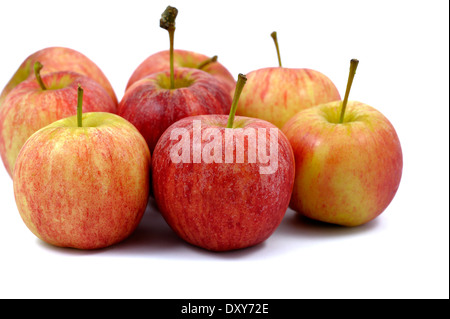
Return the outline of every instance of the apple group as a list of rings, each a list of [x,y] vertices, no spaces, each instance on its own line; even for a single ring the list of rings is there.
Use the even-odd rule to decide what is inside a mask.
[[[179,10],[170,6],[161,14],[160,26],[169,32],[170,49],[149,55],[130,76],[122,98],[118,99],[106,76],[94,62],[78,51],[63,47],[49,47],[28,55],[0,94],[0,153],[5,169],[12,178],[15,200],[22,220],[33,234],[51,245],[81,249],[101,249],[118,243],[129,237],[138,226],[146,210],[149,197],[153,197],[160,213],[175,234],[188,243],[209,251],[228,251],[254,246],[267,240],[279,226],[289,208],[311,219],[343,226],[358,226],[373,220],[385,210],[395,196],[401,180],[403,161],[400,142],[394,127],[384,115],[368,104],[347,100],[359,60],[351,60],[349,79],[343,101],[334,83],[320,71],[304,68],[287,68],[282,66],[276,33],[272,33],[278,56],[278,67],[265,67],[235,78],[217,59],[197,52],[174,49],[175,21]]]

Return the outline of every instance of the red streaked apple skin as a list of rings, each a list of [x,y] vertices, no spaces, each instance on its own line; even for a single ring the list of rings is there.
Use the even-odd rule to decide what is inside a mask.
[[[259,118],[271,122],[281,129],[286,122],[293,116],[300,111],[319,104],[327,103],[333,101],[340,100],[340,95],[337,89],[331,80],[323,74],[317,71],[309,69],[295,69],[276,67],[255,70],[247,74],[247,81],[240,97],[238,107],[236,113],[238,115]]]
[[[0,110],[0,154],[6,169],[11,177],[14,167],[16,158],[25,141],[36,131],[57,120],[76,114],[77,104],[77,95],[78,83],[84,88],[83,108],[86,113],[95,111],[117,113],[117,106],[103,87],[90,78],[73,72],[63,71],[44,75],[42,79],[48,90],[42,90],[35,78],[24,81],[18,85],[9,93]]]
[[[172,130],[183,128],[188,130],[192,142],[193,134],[193,120],[201,120],[202,133],[209,128],[219,127],[223,142],[228,115],[206,115],[185,118],[172,125],[161,137],[155,149],[152,159],[153,190],[159,210],[169,225],[179,237],[191,244],[212,251],[228,251],[257,245],[271,236],[282,220],[288,207],[294,180],[294,158],[291,147],[286,137],[279,131],[278,140],[274,141],[267,136],[267,141],[278,144],[278,168],[274,174],[259,174],[260,162],[248,163],[248,144],[246,144],[245,156],[246,160],[242,163],[203,163],[182,163],[173,163],[170,156],[170,150],[178,141],[170,139]],[[278,128],[265,121],[236,116],[235,121],[242,128]],[[234,149],[234,157],[236,160],[236,149]],[[221,150],[225,151],[224,144]]]
[[[35,78],[33,66],[35,62],[39,61],[44,66],[41,70],[40,75],[61,71],[72,71],[86,76],[91,78],[101,85],[105,89],[116,104],[118,103],[117,97],[111,84],[100,68],[91,60],[80,52],[69,48],[61,47],[48,47],[35,52],[26,58],[12,77],[3,90],[0,96],[0,105],[13,88],[23,81],[31,78]]]
[[[127,89],[135,82],[151,74],[165,71],[170,69],[170,53],[169,49],[164,51],[161,51],[154,54],[145,59],[134,71],[127,84]],[[174,67],[177,68],[181,67],[190,68],[197,68],[198,65],[209,58],[208,56],[191,51],[175,49],[174,52]],[[202,70],[212,75],[222,82],[228,92],[232,92],[236,85],[236,81],[230,72],[220,63],[216,61],[202,68]]]
[[[19,212],[26,226],[39,238],[52,245],[82,249],[92,249],[103,248],[124,240],[135,230],[145,212],[149,191],[149,172],[151,161],[150,154],[145,141],[137,130],[123,118],[110,113],[84,113],[83,118],[83,127],[78,129],[76,116],[57,121],[33,134],[27,141],[19,154],[14,172],[14,193]]]
[[[296,176],[290,207],[296,211],[310,218],[326,222],[347,226],[355,226],[365,224],[380,215],[387,207],[395,196],[401,180],[403,161],[401,145],[395,129],[385,116],[375,109],[363,103],[351,101],[347,106],[343,124],[336,124],[339,118],[341,106],[340,102],[328,103],[300,112],[287,122],[283,129],[294,150],[296,165]]]
[[[152,153],[159,138],[168,127],[175,122],[185,117],[204,114],[228,114],[230,109],[232,98],[226,91],[218,80],[204,71],[186,68],[177,68],[174,72],[175,82],[182,81],[189,78],[193,83],[186,87],[175,88],[171,90],[161,86],[162,77],[168,83],[170,71],[155,73],[134,83],[126,92],[119,104],[118,110],[118,114],[126,119],[136,126],[146,140]]]

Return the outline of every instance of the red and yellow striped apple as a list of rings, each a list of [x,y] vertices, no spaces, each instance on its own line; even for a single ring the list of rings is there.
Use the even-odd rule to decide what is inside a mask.
[[[22,82],[9,92],[0,109],[0,154],[6,169],[11,177],[17,156],[25,141],[37,130],[57,120],[76,114],[77,98],[77,87],[79,83],[85,90],[85,111],[90,112],[96,111],[117,113],[117,105],[103,87],[89,77],[66,71],[48,73],[42,76],[38,75]]]
[[[358,60],[352,60],[349,82],[343,102],[331,102],[299,112],[285,124],[282,130],[290,141],[295,155],[295,181],[290,205],[292,209],[310,218],[325,222],[347,226],[355,226],[365,224],[380,215],[387,207],[395,196],[401,180],[403,161],[401,145],[394,127],[382,113],[367,104],[354,101],[347,102],[350,88]]]
[[[259,118],[271,122],[281,129],[286,122],[299,111],[312,107],[316,105],[333,101],[340,100],[340,95],[334,84],[327,76],[320,72],[315,70],[304,68],[288,68],[282,67],[280,58],[279,61],[279,67],[269,67],[256,70],[247,74],[248,81],[243,91],[239,102],[239,106],[236,114],[238,115]],[[279,57],[278,42],[274,41],[277,45],[277,51]],[[273,32],[274,40],[276,40],[276,36]]]
[[[39,61],[44,67],[41,72],[42,75],[59,71],[72,71],[86,76],[91,78],[97,82],[105,89],[116,104],[118,103],[115,92],[109,81],[100,68],[90,59],[78,51],[64,47],[48,47],[35,52],[26,58],[19,67],[8,83],[7,83],[0,96],[0,107],[6,97],[13,88],[22,82],[35,76],[33,68],[34,64]]]
[[[136,229],[146,209],[149,191],[149,175],[151,159],[146,142],[134,126],[124,119],[112,113],[93,112],[61,119],[37,131],[25,143],[17,159],[13,180],[14,194],[18,210],[25,224],[37,237],[51,245],[81,249],[95,249],[107,247],[125,239]]]
[[[174,55],[174,68],[193,68],[202,70],[212,75],[222,83],[227,91],[231,93],[235,86],[236,82],[230,72],[222,64],[217,61],[212,61],[208,63],[211,58],[203,54],[186,50],[175,49],[173,53]],[[169,70],[170,66],[169,60],[170,54],[170,50],[165,50],[151,55],[140,64],[133,73],[129,80],[126,88],[128,89],[133,83],[151,74]]]

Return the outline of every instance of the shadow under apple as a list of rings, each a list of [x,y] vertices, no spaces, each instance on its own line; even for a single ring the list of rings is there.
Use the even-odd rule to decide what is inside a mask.
[[[265,242],[255,246],[237,250],[218,252],[211,251],[198,247],[187,242],[178,237],[168,225],[160,213],[153,198],[150,198],[147,209],[143,217],[139,226],[131,236],[122,242],[115,245],[110,248],[114,253],[127,254],[152,257],[164,254],[165,257],[169,256],[176,256],[177,258],[184,255],[190,255],[194,254],[198,256],[217,258],[215,257],[226,258],[241,258],[260,250],[264,247]]]
[[[380,226],[380,221],[376,219],[363,225],[352,227],[341,226],[313,220],[303,216],[290,209],[288,209],[282,222],[272,236],[262,243],[248,248],[222,252],[209,251],[190,244],[178,237],[168,225],[160,213],[153,198],[150,197],[146,211],[137,229],[124,241],[102,249],[90,250],[83,250],[58,247],[48,244],[41,240],[36,239],[42,247],[56,252],[78,256],[102,254],[115,255],[125,255],[137,257],[168,257],[179,258],[184,256],[188,257],[194,255],[207,258],[218,258],[226,260],[241,259],[260,254],[272,246],[284,246],[280,243],[288,238],[290,242],[298,240],[299,244],[311,245],[315,241],[321,241],[349,236],[356,236],[364,234]],[[278,254],[286,250],[276,249]],[[292,243],[285,247],[293,247]]]
[[[314,220],[304,216],[290,209],[288,209],[284,218],[277,231],[277,236],[290,237],[297,237],[300,239],[304,238],[313,239],[323,239],[347,236],[353,236],[366,233],[378,227],[380,223],[379,219],[375,219],[363,225],[352,227],[343,226]]]

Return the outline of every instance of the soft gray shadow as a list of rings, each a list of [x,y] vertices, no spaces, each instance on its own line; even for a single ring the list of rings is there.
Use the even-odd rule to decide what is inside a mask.
[[[190,244],[178,237],[168,225],[160,213],[153,198],[149,199],[146,211],[138,227],[128,238],[117,244],[101,249],[85,250],[57,247],[36,239],[40,245],[46,249],[56,252],[76,256],[80,256],[101,254],[114,255],[123,255],[135,257],[151,257],[188,258],[194,255],[207,258],[240,259],[262,252],[268,246],[267,242],[274,236],[279,240],[304,240],[308,238],[308,242],[325,239],[362,234],[377,228],[379,223],[376,219],[366,224],[355,227],[346,227],[322,222],[309,219],[289,209],[280,225],[275,232],[267,241],[251,247],[223,252],[213,252]]]
[[[375,229],[379,226],[379,220],[375,219],[365,224],[359,226],[351,227],[337,225],[314,220],[306,217],[290,209],[289,208],[282,222],[277,230],[277,234],[280,236],[295,237],[301,238],[316,239],[329,238],[347,236],[352,236],[368,232]]]
[[[237,250],[222,252],[216,252],[195,246],[181,239],[168,225],[158,210],[154,200],[150,199],[146,212],[140,224],[134,233],[127,239],[121,243],[111,247],[111,251],[114,250],[114,254],[127,254],[136,255],[142,257],[159,255],[164,254],[166,258],[167,256],[178,257],[185,255],[186,257],[196,255],[201,257],[240,258],[256,252],[264,247],[264,243],[251,247]]]
[[[150,257],[161,256],[175,258],[191,257],[194,255],[202,257],[210,258],[240,258],[256,252],[264,247],[264,243],[253,247],[225,252],[215,252],[204,249],[188,243],[180,238],[168,225],[160,213],[153,198],[150,198],[146,211],[138,227],[132,235],[122,242],[107,248],[112,254],[129,255],[140,257]]]
[[[146,211],[139,225],[132,235],[122,242],[110,247],[111,252],[115,254],[119,254],[136,255],[141,257],[150,256],[164,252],[170,252],[174,250],[184,249],[186,246],[190,246],[177,236],[168,225],[160,213],[153,198],[150,198]]]
[[[195,253],[198,255],[205,257],[217,258],[226,259],[240,259],[245,258],[258,252],[264,249],[266,243],[264,242],[257,245],[245,248],[227,251],[212,251],[191,245],[188,247],[190,251]]]

